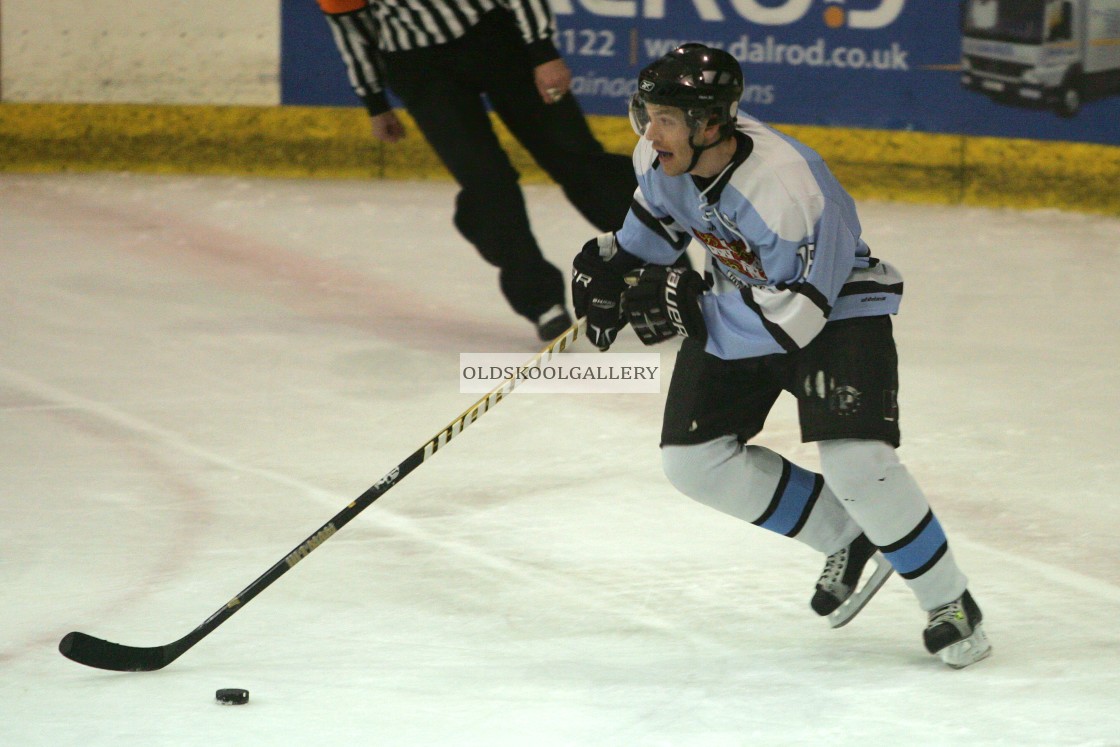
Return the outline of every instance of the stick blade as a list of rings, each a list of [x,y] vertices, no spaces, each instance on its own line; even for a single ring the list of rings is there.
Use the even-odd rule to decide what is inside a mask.
[[[78,632],[71,632],[62,638],[59,644],[59,650],[62,655],[78,663],[100,669],[114,671],[153,671],[163,668],[175,658],[171,653],[168,646],[152,647],[133,647],[115,643]]]

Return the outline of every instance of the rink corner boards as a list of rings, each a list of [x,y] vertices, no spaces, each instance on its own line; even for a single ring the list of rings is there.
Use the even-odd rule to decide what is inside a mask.
[[[374,141],[364,109],[353,107],[242,106],[42,103],[0,103],[0,171],[19,173],[117,171],[172,174],[246,175],[291,178],[449,179],[446,172],[404,112],[398,112],[410,135],[391,147]],[[1120,146],[1006,139],[898,131],[850,129],[778,124],[774,125],[818,150],[842,182],[859,199],[1037,209],[1047,208],[1120,215]],[[625,117],[589,117],[593,130],[610,151],[629,153],[636,139]],[[547,178],[499,123],[497,128],[525,182],[545,183]]]

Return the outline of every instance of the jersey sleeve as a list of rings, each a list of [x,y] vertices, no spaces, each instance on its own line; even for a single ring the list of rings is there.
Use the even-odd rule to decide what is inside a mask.
[[[555,45],[556,25],[554,16],[547,0],[506,0],[505,4],[513,15],[526,47],[532,65],[536,66],[555,59],[559,59],[560,55]]]
[[[378,22],[367,0],[318,0],[319,7],[323,12],[330,28],[336,46],[345,65],[351,86],[372,117],[389,111],[390,107],[384,85],[385,75],[378,45]]]

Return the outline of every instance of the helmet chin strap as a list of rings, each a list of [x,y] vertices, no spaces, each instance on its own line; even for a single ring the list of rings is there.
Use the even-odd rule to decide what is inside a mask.
[[[692,157],[684,173],[691,173],[697,164],[704,151],[716,146],[729,138],[725,133],[721,133],[721,137],[715,141],[706,145],[697,145],[693,142],[693,138],[690,137],[689,144],[693,151]]]

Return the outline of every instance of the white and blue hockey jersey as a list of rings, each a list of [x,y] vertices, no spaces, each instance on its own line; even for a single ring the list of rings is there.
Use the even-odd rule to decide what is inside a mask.
[[[830,320],[897,313],[904,283],[896,269],[871,257],[852,200],[815,151],[740,112],[736,130],[745,135],[729,167],[703,189],[690,174],[667,178],[658,166],[656,152],[644,137],[633,152],[638,185],[630,212],[616,236],[619,248],[649,263],[672,264],[694,239],[707,249],[705,269],[712,287],[700,300],[708,331],[707,352],[726,360],[795,351],[807,345]]]

